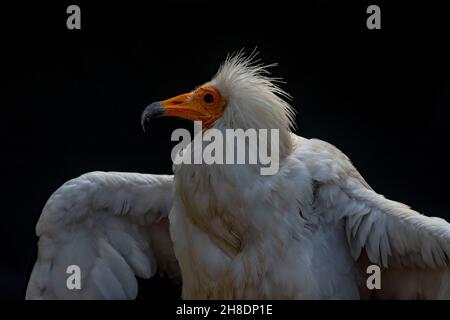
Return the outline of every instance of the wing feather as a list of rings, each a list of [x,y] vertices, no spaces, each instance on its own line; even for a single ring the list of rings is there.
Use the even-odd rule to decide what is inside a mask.
[[[136,297],[138,288],[135,276],[149,278],[157,272],[166,273],[171,279],[179,279],[180,275],[168,229],[168,217],[172,204],[172,186],[173,176],[135,174],[137,173],[92,172],[69,181],[59,188],[47,201],[37,225],[36,229],[39,240],[38,258],[31,275],[26,294],[26,299],[132,299]],[[65,272],[70,265],[78,265],[81,271],[81,289],[69,290],[66,285],[67,278],[71,275]]]
[[[370,262],[382,266],[390,275],[384,277],[390,281],[387,285],[390,297],[399,297],[393,291],[398,290],[407,281],[411,282],[410,289],[402,298],[433,297],[450,297],[450,224],[441,218],[427,217],[411,209],[404,204],[390,200],[372,190],[344,154],[328,143],[316,139],[307,140],[303,139],[296,153],[296,157],[308,164],[316,188],[314,204],[316,213],[329,221],[344,222],[350,253],[355,260],[361,260],[364,254]],[[400,274],[399,270],[405,270]],[[395,273],[396,277],[391,277]]]

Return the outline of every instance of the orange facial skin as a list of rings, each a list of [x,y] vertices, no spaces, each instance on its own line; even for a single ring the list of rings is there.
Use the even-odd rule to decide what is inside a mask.
[[[161,104],[164,108],[164,115],[180,117],[194,121],[202,121],[202,125],[207,128],[210,128],[223,114],[227,105],[227,101],[223,98],[218,90],[211,86],[202,86],[190,93],[182,94],[172,98],[162,101]]]

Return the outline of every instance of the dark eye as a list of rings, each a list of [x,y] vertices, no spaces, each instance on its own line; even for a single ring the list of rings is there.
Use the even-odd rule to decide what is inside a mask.
[[[214,102],[214,95],[210,93],[208,93],[204,95],[203,99],[205,103],[210,104]]]

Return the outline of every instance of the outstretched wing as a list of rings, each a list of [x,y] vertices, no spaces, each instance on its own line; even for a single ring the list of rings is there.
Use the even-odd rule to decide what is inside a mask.
[[[137,282],[135,276],[149,278],[157,272],[166,273],[173,281],[179,279],[180,274],[169,233],[168,214],[172,206],[172,188],[173,176],[130,173],[100,172],[92,172],[67,182],[50,197],[45,206],[36,228],[37,235],[40,237],[38,245],[38,258],[31,275],[26,294],[26,299],[134,299],[137,294]],[[75,279],[80,274],[80,283]]]
[[[423,216],[402,203],[389,200],[372,190],[353,166],[348,158],[334,146],[322,141],[312,139],[307,142],[299,156],[304,158],[310,165],[312,176],[315,182],[315,211],[330,221],[344,224],[350,251],[354,259],[359,261],[364,275],[368,264],[377,264],[383,268],[381,276],[381,290],[368,293],[364,282],[361,289],[363,293],[375,298],[398,298],[407,299],[426,298],[450,298],[450,224],[441,218]]]

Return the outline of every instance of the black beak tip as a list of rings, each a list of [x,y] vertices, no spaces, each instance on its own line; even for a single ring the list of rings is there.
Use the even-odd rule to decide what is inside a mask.
[[[152,118],[156,117],[161,116],[164,114],[164,108],[160,102],[154,102],[146,107],[143,112],[141,116],[141,125],[143,129],[144,133],[145,131],[145,126],[148,121]]]

